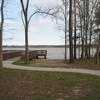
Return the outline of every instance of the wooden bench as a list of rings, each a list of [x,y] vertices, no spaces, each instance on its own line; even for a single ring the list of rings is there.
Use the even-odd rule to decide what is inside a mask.
[[[29,51],[29,60],[35,59],[40,57],[38,56],[42,56],[46,59],[47,54],[47,50],[35,50],[33,51]],[[25,51],[21,54],[20,59],[25,61]]]
[[[44,57],[46,60],[47,52],[46,50],[35,50],[34,53],[36,56],[36,58],[39,58],[39,56],[44,56]]]

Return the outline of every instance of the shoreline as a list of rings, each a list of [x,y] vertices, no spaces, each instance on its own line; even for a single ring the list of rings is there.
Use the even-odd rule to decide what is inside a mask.
[[[29,48],[64,48],[66,46],[64,45],[29,45]],[[5,45],[1,47],[5,48],[25,48],[25,46],[23,45]],[[95,45],[92,45],[91,48],[95,48]],[[79,47],[81,47],[81,45],[77,45],[77,49]],[[67,48],[69,48],[69,45],[66,45]]]

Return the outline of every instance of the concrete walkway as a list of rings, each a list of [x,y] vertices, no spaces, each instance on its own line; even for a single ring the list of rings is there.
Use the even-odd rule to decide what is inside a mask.
[[[82,69],[68,68],[50,68],[36,67],[29,67],[23,66],[13,65],[12,62],[13,62],[17,59],[15,59],[11,60],[3,61],[4,67],[5,68],[18,69],[23,70],[27,70],[40,71],[46,71],[59,72],[74,72],[87,74],[96,75],[100,76],[100,71],[98,70],[94,70]]]

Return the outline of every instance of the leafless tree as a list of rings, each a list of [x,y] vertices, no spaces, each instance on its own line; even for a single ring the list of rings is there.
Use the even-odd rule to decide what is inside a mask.
[[[59,25],[59,23],[57,23],[58,25],[58,29],[63,30],[65,34],[64,38],[65,36],[65,62],[67,59],[67,41],[68,43],[67,38],[67,30],[68,32],[67,24],[67,20],[68,18],[67,17],[69,16],[69,38],[70,52],[70,61],[68,62],[73,63],[74,62],[73,57],[73,41],[72,37],[73,39],[72,34],[72,28],[73,30],[72,25],[72,0],[70,0],[70,6],[69,4],[68,6],[69,0],[61,0],[63,4],[62,5],[58,5],[56,8],[58,11],[57,20],[60,20],[60,23],[62,20],[62,24]],[[68,11],[69,13],[70,14],[67,13]],[[69,9],[67,8],[70,7]]]
[[[73,44],[72,31],[73,27],[72,29],[72,2],[73,4],[72,0],[70,0],[69,7],[69,40],[70,52],[70,63],[74,63],[73,50]]]
[[[26,57],[25,62],[27,65],[29,62],[29,54],[28,41],[28,34],[29,24],[31,19],[35,14],[46,15],[47,15],[55,17],[57,12],[59,11],[57,10],[55,11],[54,9],[55,7],[47,9],[46,11],[46,9],[44,10],[40,8],[37,8],[36,11],[35,11],[29,16],[28,12],[29,6],[29,4],[30,0],[26,0],[26,4],[25,6],[24,0],[20,0],[21,5],[22,9],[21,16],[24,28],[25,28],[25,57],[26,55],[25,59]],[[24,15],[24,19],[23,17]]]
[[[31,18],[38,12],[36,11],[34,12],[28,17],[29,1],[31,0],[28,0],[26,1],[26,5],[24,4],[24,0],[20,0],[21,5],[22,9],[21,16],[22,14],[22,19],[25,30],[25,57],[26,55],[25,59],[25,63],[28,64],[29,62],[29,54],[28,41],[28,33],[29,25]],[[23,17],[24,15],[24,19]]]
[[[76,0],[74,0],[74,59],[76,59]]]
[[[65,62],[67,59],[67,0],[65,0],[64,4],[65,6],[65,12],[64,16],[65,20]]]
[[[63,31],[65,35],[64,36],[65,42],[65,46],[64,49],[65,47],[65,52],[64,57],[65,55],[65,62],[67,59],[67,41],[68,43],[67,38],[68,36],[67,35],[68,27],[67,29],[68,25],[68,5],[69,1],[67,0],[60,0],[62,1],[62,5],[58,5],[58,9],[59,7],[58,12],[59,13],[57,17],[58,22],[57,25],[58,30]],[[60,25],[59,23],[60,20]],[[60,16],[59,17],[59,15],[60,15]],[[61,25],[61,23],[62,23],[62,24]]]
[[[81,30],[80,34],[81,32],[82,47],[82,53],[81,57],[84,58],[84,54],[86,58],[90,58],[91,54],[90,49],[91,51],[92,43],[93,31],[94,25],[93,27],[94,17],[94,13],[97,3],[98,0],[89,0],[87,1],[83,0],[85,1],[77,0],[78,7],[77,5],[79,12],[78,16],[80,19],[80,26]]]
[[[94,30],[97,35],[97,39],[96,37],[97,40],[96,43],[97,41],[96,46],[96,64],[99,64],[100,62],[100,1],[98,1],[96,10],[95,11],[95,19],[96,29]]]

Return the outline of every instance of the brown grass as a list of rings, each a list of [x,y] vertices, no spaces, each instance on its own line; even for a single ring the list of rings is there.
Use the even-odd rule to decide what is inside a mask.
[[[4,69],[0,70],[0,100],[99,100],[100,98],[100,77],[98,76],[87,75],[83,74],[70,73],[66,73],[48,72],[41,72],[27,71],[13,70],[7,69]]]
[[[98,66],[95,62],[95,59],[93,58],[89,59],[79,59],[74,61],[74,64],[69,64],[69,63],[68,59],[66,62],[63,60],[58,60],[52,59],[54,60],[50,59],[35,59],[29,62],[31,63],[30,64],[26,66],[30,66],[33,67],[31,66],[35,67],[33,66],[37,67],[35,66],[42,67],[53,67],[66,68],[75,68],[88,69],[100,70],[100,63]],[[17,64],[16,62],[15,64]],[[20,64],[21,66],[21,63]]]

